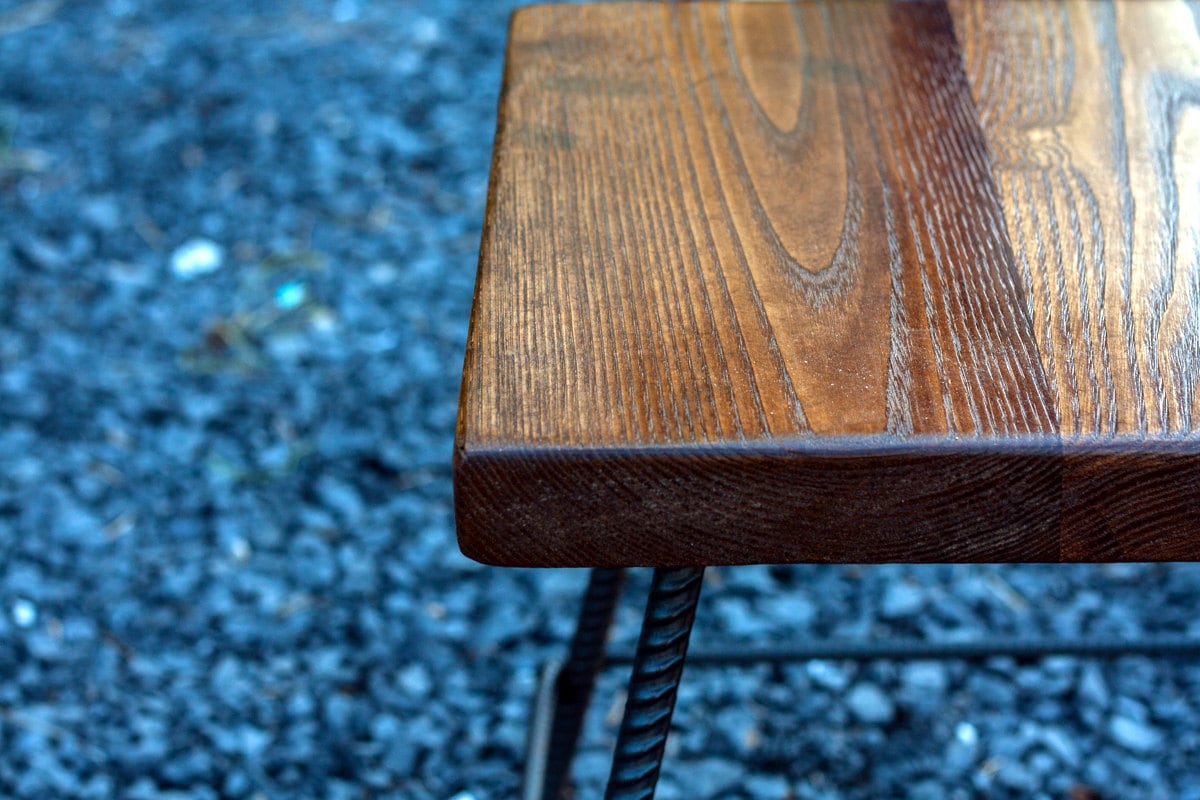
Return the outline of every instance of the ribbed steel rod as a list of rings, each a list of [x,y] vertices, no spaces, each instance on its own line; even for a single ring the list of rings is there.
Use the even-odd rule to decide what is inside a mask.
[[[1129,655],[1143,655],[1163,657],[1200,657],[1200,638],[1174,635],[1163,635],[1124,640],[1097,637],[1077,638],[995,638],[980,640],[942,642],[917,640],[901,640],[866,642],[820,642],[766,649],[742,648],[719,648],[693,652],[688,657],[688,664],[723,664],[736,665],[813,660],[934,660],[941,659],[980,660],[1001,656],[1029,659],[1058,655],[1094,658],[1111,658]],[[634,652],[613,652],[605,659],[609,665],[631,664],[635,658]]]
[[[653,797],[672,716],[702,582],[704,568],[655,569],[631,677],[626,705],[605,797],[609,800],[648,800]]]
[[[591,700],[597,673],[604,663],[604,650],[618,599],[624,583],[625,573],[623,569],[592,569],[568,656],[556,679],[556,701],[545,763],[545,776],[541,797],[545,800],[559,800],[569,781],[570,766],[585,715]]]

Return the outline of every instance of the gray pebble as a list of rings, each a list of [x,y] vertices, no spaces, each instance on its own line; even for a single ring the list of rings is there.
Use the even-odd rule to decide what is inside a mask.
[[[1099,665],[1095,663],[1085,663],[1081,670],[1078,693],[1081,701],[1092,707],[1102,710],[1106,710],[1110,703],[1110,692]]]
[[[1147,723],[1124,716],[1117,716],[1112,719],[1109,726],[1109,731],[1114,741],[1128,750],[1142,754],[1150,753],[1161,747],[1163,739],[1160,732]]]
[[[748,709],[742,706],[731,706],[722,709],[714,716],[712,726],[724,739],[727,745],[742,758],[747,757],[750,753],[758,728],[757,720],[754,714]]]
[[[116,229],[121,223],[121,211],[116,197],[112,193],[88,198],[84,201],[80,209],[81,218],[99,231],[110,232]]]
[[[707,758],[689,763],[682,769],[675,772],[675,778],[683,791],[683,796],[689,798],[718,798],[724,796],[744,783],[744,768],[739,762],[718,758]]]
[[[903,688],[909,691],[913,696],[927,698],[933,702],[939,701],[949,686],[949,675],[945,663],[936,661],[921,661],[907,664],[901,669],[901,681]]]
[[[1033,792],[1039,783],[1034,773],[1020,762],[1012,760],[1003,760],[1000,765],[995,775],[997,782],[1006,787],[1020,793],[1027,794]]]
[[[812,660],[806,664],[806,673],[818,686],[831,691],[841,691],[849,685],[851,677],[847,669],[838,663],[834,662],[818,660]]]
[[[361,496],[354,486],[331,475],[326,475],[321,478],[317,485],[318,494],[326,507],[339,513],[346,524],[355,524],[360,520],[364,512],[365,506]]]
[[[1069,734],[1059,728],[1054,727],[1041,730],[1041,742],[1066,766],[1072,769],[1077,768],[1081,762],[1080,748]]]
[[[895,716],[895,707],[893,702],[880,687],[872,683],[861,683],[854,686],[846,697],[846,703],[850,711],[858,721],[866,724],[885,725],[891,722]]]
[[[773,629],[771,620],[754,608],[748,598],[736,597],[720,597],[715,604],[715,611],[724,628],[731,636],[758,639],[768,634]]]
[[[764,775],[754,774],[746,777],[744,781],[744,788],[747,793],[756,800],[787,800],[791,793],[789,783],[785,777],[778,775]]]
[[[881,604],[881,614],[885,619],[895,620],[913,616],[924,607],[926,600],[925,592],[921,587],[904,580],[899,580],[891,583],[887,586]]]
[[[422,663],[413,663],[401,670],[398,675],[398,683],[401,689],[416,700],[425,700],[431,694],[433,687],[433,682],[428,670]]]

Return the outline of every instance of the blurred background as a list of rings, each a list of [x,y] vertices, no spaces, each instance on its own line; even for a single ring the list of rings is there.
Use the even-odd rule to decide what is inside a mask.
[[[0,2],[0,796],[19,798],[420,798],[482,800],[515,796],[536,666],[568,639],[583,572],[487,569],[461,557],[453,536],[449,466],[458,384],[482,213],[509,2],[369,0],[177,3],[142,0]],[[1200,798],[1200,664],[1055,658],[1037,663],[802,664],[737,670],[694,667],[685,676],[660,798]],[[767,643],[814,637],[984,637],[995,634],[1199,633],[1200,571],[1186,564],[1054,567],[754,567],[710,570],[694,644]],[[603,783],[620,708],[621,669],[606,671],[575,772],[593,796]],[[632,645],[649,576],[635,571],[618,618],[617,643]]]

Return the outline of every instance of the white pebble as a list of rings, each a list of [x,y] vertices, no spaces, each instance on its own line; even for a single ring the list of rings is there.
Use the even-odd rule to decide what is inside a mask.
[[[218,244],[206,239],[193,239],[188,241],[175,250],[170,261],[172,271],[179,277],[185,279],[214,272],[223,266],[224,251]]]
[[[231,557],[238,563],[243,563],[247,561],[251,554],[251,549],[250,545],[244,538],[238,537],[232,541],[229,548]]]
[[[37,621],[37,608],[33,603],[25,599],[18,599],[12,604],[11,613],[14,623],[21,628],[29,628]]]

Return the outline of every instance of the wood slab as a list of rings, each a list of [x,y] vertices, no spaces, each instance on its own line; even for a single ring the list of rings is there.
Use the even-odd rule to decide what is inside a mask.
[[[463,383],[455,453],[455,503],[460,545],[468,556],[497,565],[686,565],[779,562],[1190,560],[1200,558],[1200,37],[1195,6],[1176,0],[815,2],[633,3],[529,7],[513,15]]]

